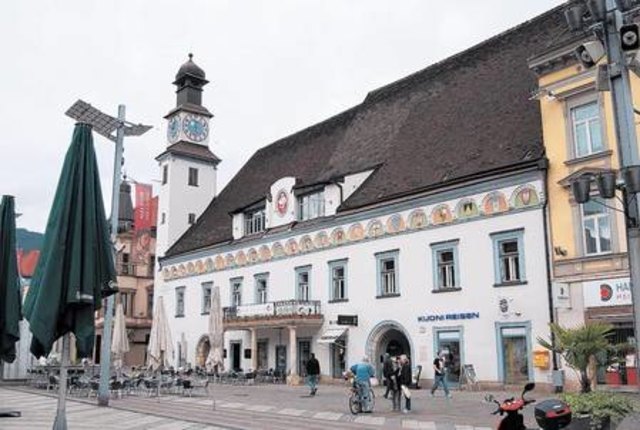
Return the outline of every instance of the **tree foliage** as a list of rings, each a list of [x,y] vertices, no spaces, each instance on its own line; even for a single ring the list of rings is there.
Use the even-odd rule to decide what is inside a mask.
[[[600,353],[607,350],[610,346],[608,338],[613,328],[610,324],[598,322],[593,322],[582,326],[567,328],[561,326],[555,323],[550,324],[550,328],[554,339],[554,343],[538,337],[538,343],[543,347],[559,354],[563,357],[567,364],[578,372],[580,376],[581,392],[586,393],[591,391],[591,382],[587,370],[591,361]]]

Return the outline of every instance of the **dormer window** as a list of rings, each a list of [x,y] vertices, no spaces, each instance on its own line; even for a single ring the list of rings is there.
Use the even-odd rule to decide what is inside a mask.
[[[306,194],[298,197],[298,220],[302,221],[325,216],[325,207],[324,192],[322,191]]]
[[[244,231],[245,235],[248,235],[264,231],[265,229],[265,209],[263,208],[250,211],[244,213],[245,226]]]

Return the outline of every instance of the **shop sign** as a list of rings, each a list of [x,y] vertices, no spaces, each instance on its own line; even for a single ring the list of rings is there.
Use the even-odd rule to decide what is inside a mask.
[[[457,313],[437,314],[426,314],[418,317],[418,322],[434,322],[443,321],[462,320],[466,320],[477,319],[481,316],[479,312],[455,312]]]
[[[358,326],[358,316],[356,315],[338,315],[337,318],[337,324],[340,325],[354,326]]]
[[[541,369],[548,370],[550,367],[550,352],[546,350],[534,350],[533,353],[533,363],[534,367]]]
[[[624,305],[632,305],[631,292],[631,287],[630,278],[613,279],[596,281],[583,282],[583,291],[585,307],[604,307]]]

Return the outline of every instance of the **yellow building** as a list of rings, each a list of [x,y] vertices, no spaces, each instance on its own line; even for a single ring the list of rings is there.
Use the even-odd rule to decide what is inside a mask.
[[[536,95],[540,104],[545,151],[549,162],[547,188],[550,225],[552,274],[554,283],[554,311],[556,321],[565,326],[577,325],[589,321],[607,321],[615,326],[615,342],[625,342],[633,338],[633,319],[625,231],[625,221],[620,200],[601,200],[594,184],[591,191],[591,200],[582,206],[574,200],[570,184],[573,179],[588,173],[596,175],[603,170],[619,170],[619,162],[613,118],[612,98],[610,92],[596,90],[596,67],[586,69],[577,60],[573,50],[589,39],[583,35],[566,39],[564,43],[550,47],[546,52],[538,53],[529,60],[529,67],[537,74],[539,86]],[[627,371],[612,372],[617,368],[605,364],[598,368],[598,383],[627,383]],[[634,105],[640,106],[639,79],[633,74]],[[627,367],[635,366],[634,357],[627,355]]]

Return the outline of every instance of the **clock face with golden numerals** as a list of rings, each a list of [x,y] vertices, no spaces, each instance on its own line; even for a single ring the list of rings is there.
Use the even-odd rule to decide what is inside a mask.
[[[183,132],[187,138],[195,142],[202,142],[207,138],[209,129],[208,128],[208,122],[206,118],[202,116],[192,114],[188,114],[184,116],[182,122],[182,126]]]
[[[169,121],[167,129],[167,137],[169,141],[169,142],[174,143],[176,142],[179,136],[180,128],[180,118],[177,116],[173,116]]]

